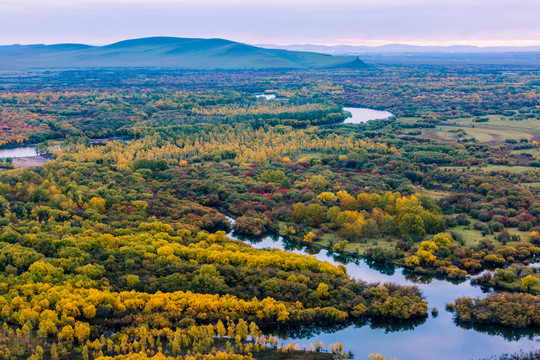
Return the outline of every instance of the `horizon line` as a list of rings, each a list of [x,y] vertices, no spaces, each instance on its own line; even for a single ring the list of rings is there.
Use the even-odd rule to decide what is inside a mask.
[[[167,37],[172,38],[214,39],[222,39],[257,46],[314,46],[337,47],[341,46],[358,47],[367,47],[372,48],[395,45],[421,47],[453,47],[457,46],[483,48],[503,47],[514,48],[540,47],[540,41],[522,40],[501,40],[475,41],[465,40],[433,42],[413,41],[367,40],[356,42],[355,39],[346,39],[329,42],[327,41],[296,41],[285,43],[279,41],[259,42],[233,40],[223,37],[187,37],[167,35],[158,35],[154,36],[148,36],[128,38],[105,43],[97,43],[70,41],[47,42],[25,43],[8,43],[0,44],[0,46],[27,46],[73,44],[96,46],[104,46],[113,44],[124,41],[141,39]]]

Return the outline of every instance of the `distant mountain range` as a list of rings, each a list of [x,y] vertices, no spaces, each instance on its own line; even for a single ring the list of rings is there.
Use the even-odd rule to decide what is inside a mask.
[[[401,44],[391,44],[380,46],[360,46],[340,45],[332,46],[305,44],[279,45],[271,44],[259,44],[255,46],[270,49],[284,49],[294,51],[308,51],[334,55],[352,55],[375,54],[424,54],[428,53],[439,54],[486,54],[509,53],[536,53],[540,52],[540,46],[509,46],[487,47],[482,47],[462,45],[446,46],[420,46]]]
[[[302,45],[284,45],[262,44],[257,46],[270,49],[284,49],[294,51],[311,51],[336,56],[359,56],[368,63],[374,65],[432,65],[455,66],[519,66],[536,67],[540,66],[540,46],[514,47],[510,46],[494,47],[481,47],[460,45],[450,46],[419,46],[399,44],[392,44],[380,46],[357,46],[341,45],[331,46],[306,44]]]
[[[342,68],[359,68],[367,65],[355,56],[338,56],[302,51],[292,51],[280,49],[269,49],[221,39],[178,38],[174,37],[152,37],[147,38],[127,40],[104,46],[93,46],[80,44],[32,45],[18,45],[0,46],[0,70],[24,70],[102,68],[149,68],[172,69],[209,70],[223,69],[228,70],[305,69]]]

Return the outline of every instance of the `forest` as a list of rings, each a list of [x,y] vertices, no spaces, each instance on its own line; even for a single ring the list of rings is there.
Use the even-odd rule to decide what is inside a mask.
[[[435,312],[419,287],[359,280],[347,273],[345,266],[284,250],[258,248],[230,236],[231,232],[255,242],[270,234],[279,235],[293,248],[306,249],[314,255],[324,250],[339,258],[362,259],[376,266],[403,268],[408,277],[459,282],[466,280],[492,293],[482,298],[460,297],[439,311],[453,311],[456,322],[529,330],[538,335],[540,307],[540,72],[525,67],[509,74],[497,68],[381,66],[376,69],[285,71],[69,71],[0,76],[0,145],[6,148],[33,145],[48,162],[42,167],[16,167],[10,158],[0,164],[0,359],[245,359],[292,358],[305,359],[384,358],[374,353],[352,354],[344,343],[300,345],[282,340],[301,329],[410,323],[420,323]],[[365,107],[393,112],[391,118],[356,124],[343,124],[350,115],[344,107]],[[272,101],[254,95],[274,94]]]

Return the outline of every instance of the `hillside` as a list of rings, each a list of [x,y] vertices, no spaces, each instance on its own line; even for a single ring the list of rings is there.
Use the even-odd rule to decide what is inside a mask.
[[[127,40],[104,46],[94,46],[79,44],[34,45],[20,45],[0,46],[0,69],[9,70],[70,69],[93,68],[144,68],[210,70],[216,69],[235,70],[262,69],[306,69],[362,67],[366,64],[354,56],[334,56],[310,52],[304,52],[275,49],[266,49],[222,39],[210,39],[159,37]]]

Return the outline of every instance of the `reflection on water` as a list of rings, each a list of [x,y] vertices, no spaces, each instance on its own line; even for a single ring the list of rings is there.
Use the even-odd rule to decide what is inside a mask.
[[[14,158],[27,157],[34,156],[38,155],[36,151],[36,148],[32,146],[28,146],[26,147],[8,148],[4,149],[0,149],[0,158]]]
[[[279,249],[306,255],[314,255],[317,259],[337,265],[342,264],[346,266],[347,273],[354,279],[370,282],[390,282],[402,285],[414,285],[419,287],[427,300],[429,308],[438,308],[438,315],[410,321],[390,321],[382,319],[372,319],[361,322],[342,324],[326,327],[315,324],[311,327],[296,329],[281,327],[266,331],[274,332],[280,336],[287,343],[293,341],[301,345],[308,345],[319,339],[326,345],[337,342],[342,342],[346,351],[351,351],[359,358],[364,358],[370,353],[380,353],[389,358],[396,358],[400,360],[415,359],[441,359],[484,358],[499,354],[540,349],[540,330],[515,330],[492,326],[473,326],[469,324],[456,324],[453,313],[445,310],[446,304],[461,296],[484,297],[486,289],[471,285],[469,280],[454,281],[452,282],[423,275],[413,274],[404,269],[344,256],[337,256],[324,249],[310,247],[276,236],[269,236],[255,240],[238,236],[232,233],[230,237],[246,242],[257,248]]]
[[[366,324],[372,329],[380,329],[384,330],[386,334],[388,333],[408,331],[414,330],[418,326],[424,324],[427,320],[428,317],[421,317],[421,318],[405,320],[395,319],[372,319]]]
[[[344,107],[343,110],[351,113],[351,117],[344,120],[344,124],[358,124],[373,120],[377,120],[386,119],[393,116],[393,114],[387,111],[381,111],[364,108]]]
[[[523,338],[533,340],[539,335],[540,329],[518,329],[503,327],[495,327],[490,325],[484,324],[476,324],[464,322],[454,319],[454,323],[458,326],[465,329],[473,329],[476,331],[485,333],[492,336],[501,336],[505,339],[509,341],[517,341]]]
[[[433,276],[422,274],[415,273],[407,269],[403,269],[403,272],[405,279],[417,285],[420,284],[430,284],[434,278]]]
[[[257,94],[255,95],[257,99],[262,98],[264,98],[266,100],[271,100],[276,98],[276,95],[274,94]]]
[[[385,334],[397,332],[411,331],[416,327],[426,322],[427,316],[415,319],[407,320],[392,319],[392,320],[375,318],[363,319],[337,324],[329,324],[314,323],[307,326],[286,326],[282,325],[269,328],[262,328],[266,333],[279,336],[282,339],[290,339],[298,342],[298,339],[313,338],[317,339],[326,334],[333,334],[351,328],[360,328],[365,327],[372,329],[383,330]]]
[[[365,262],[370,268],[379,272],[385,275],[390,276],[394,275],[396,271],[396,267],[392,264],[388,264],[374,261],[370,260],[365,260]]]

